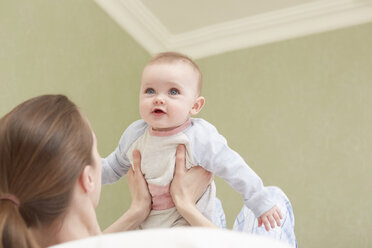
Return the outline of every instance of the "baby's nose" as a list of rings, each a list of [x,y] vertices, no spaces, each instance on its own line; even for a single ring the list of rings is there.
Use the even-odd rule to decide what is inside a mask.
[[[163,98],[158,96],[158,98],[157,96],[154,100],[154,104],[159,105],[163,105],[165,102]]]

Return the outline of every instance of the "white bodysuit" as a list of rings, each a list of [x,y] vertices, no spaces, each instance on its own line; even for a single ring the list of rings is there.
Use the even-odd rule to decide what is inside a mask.
[[[243,196],[244,203],[258,217],[276,204],[269,199],[269,195],[261,180],[257,175],[244,161],[239,154],[229,148],[224,137],[219,134],[214,126],[202,119],[191,119],[180,127],[169,132],[154,131],[142,119],[131,124],[123,134],[115,151],[102,161],[102,183],[113,183],[126,174],[132,163],[132,151],[137,148],[141,154],[141,169],[148,184],[153,203],[151,213],[139,228],[166,227],[189,225],[179,214],[174,206],[169,191],[169,187],[174,174],[176,147],[183,143],[186,147],[186,168],[199,165],[223,179]],[[216,196],[214,183],[212,183],[197,204],[198,209],[209,219],[213,220]]]

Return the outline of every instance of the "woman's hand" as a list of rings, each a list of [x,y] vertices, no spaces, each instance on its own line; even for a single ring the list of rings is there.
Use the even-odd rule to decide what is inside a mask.
[[[130,168],[127,174],[127,181],[131,195],[132,199],[131,205],[129,209],[114,223],[103,232],[106,233],[121,232],[123,231],[136,229],[147,217],[149,215],[151,208],[151,197],[148,188],[147,184],[140,169],[141,165],[141,156],[139,151],[136,149],[133,153],[133,167]]]
[[[213,178],[213,174],[207,171],[203,168],[199,166],[194,167],[188,170],[185,165],[185,149],[184,145],[180,145],[177,147],[176,160],[176,164],[174,176],[173,180],[171,184],[170,191],[172,198],[176,206],[179,205],[191,204],[195,204],[200,198],[203,194],[211,182]]]
[[[151,196],[149,192],[147,183],[141,171],[141,155],[138,150],[134,150],[132,154],[133,154],[133,167],[132,165],[127,174],[127,181],[131,195],[132,199],[130,210],[136,210],[140,213],[143,220],[147,217],[150,212],[151,208]]]
[[[196,207],[196,203],[204,193],[208,186],[211,182],[213,178],[213,174],[207,171],[203,168],[199,166],[194,167],[188,170],[186,167],[185,156],[186,150],[184,145],[180,145],[177,147],[176,160],[176,164],[174,176],[173,180],[171,184],[170,191],[173,201],[179,213],[193,226],[217,227],[212,223],[204,216],[200,212]]]

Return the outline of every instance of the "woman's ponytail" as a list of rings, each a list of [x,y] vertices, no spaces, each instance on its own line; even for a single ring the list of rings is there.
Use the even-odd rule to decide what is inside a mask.
[[[19,211],[19,206],[10,200],[6,199],[0,197],[0,248],[35,248],[39,247],[37,243],[34,238],[29,231],[25,222]]]

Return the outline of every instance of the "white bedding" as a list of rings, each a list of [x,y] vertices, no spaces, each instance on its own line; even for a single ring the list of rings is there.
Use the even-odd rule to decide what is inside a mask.
[[[288,248],[287,244],[260,236],[219,229],[180,227],[179,228],[167,229],[156,229],[144,230],[102,235],[76,241],[69,242],[52,247],[55,248],[101,248],[105,247],[110,248],[137,248],[141,247],[162,248],[168,248],[172,247],[183,248],[210,248],[208,247],[220,248],[224,247],[229,248],[249,248]]]

